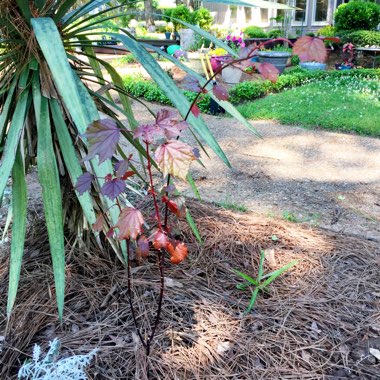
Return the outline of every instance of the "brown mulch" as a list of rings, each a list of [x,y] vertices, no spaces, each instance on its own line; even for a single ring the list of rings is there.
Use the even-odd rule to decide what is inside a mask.
[[[161,321],[148,358],[137,338],[128,302],[126,271],[111,254],[91,252],[71,246],[73,242],[68,241],[66,302],[63,323],[59,324],[56,314],[53,280],[47,239],[38,223],[29,232],[19,291],[13,315],[7,326],[5,315],[8,269],[8,257],[0,257],[0,379],[14,379],[17,370],[31,352],[34,343],[42,344],[45,349],[49,340],[60,337],[64,355],[84,353],[96,347],[100,349],[89,371],[89,379],[238,379],[377,379],[380,371],[380,363],[368,350],[380,348],[380,301],[379,248],[376,243],[345,236],[334,235],[308,226],[246,214],[236,214],[205,203],[190,202],[190,208],[205,240],[203,245],[196,244],[184,222],[182,227],[191,252],[185,263],[175,267],[165,262],[165,275],[167,279]],[[257,273],[260,249],[274,249],[274,259],[265,262],[266,272],[273,271],[295,258],[302,261],[270,285],[268,294],[259,296],[252,313],[242,316],[251,294],[235,289],[240,280],[233,272],[233,267],[253,276]],[[159,273],[153,260],[133,269],[134,305],[144,332],[149,333],[149,325],[154,318],[159,289]],[[272,240],[273,235],[278,237],[277,241]]]

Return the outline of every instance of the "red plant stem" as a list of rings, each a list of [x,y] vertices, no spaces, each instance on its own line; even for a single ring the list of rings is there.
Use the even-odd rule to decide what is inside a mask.
[[[150,155],[149,148],[149,144],[145,141],[146,146],[147,162],[147,168],[149,175],[150,184],[152,197],[153,199],[155,209],[157,221],[159,230],[162,230],[162,226],[160,216],[157,200],[156,193],[155,193],[153,180],[151,160]]]
[[[160,292],[158,304],[157,312],[154,325],[150,335],[147,340],[146,345],[146,355],[149,356],[150,352],[151,343],[155,335],[156,330],[158,326],[160,319],[162,308],[163,299],[165,286],[164,275],[164,254],[161,249],[158,252],[159,269],[160,273]]]
[[[128,297],[132,316],[137,333],[142,344],[146,351],[148,350],[148,346],[144,339],[143,338],[140,329],[139,329],[136,316],[132,301],[132,290],[131,281],[130,260],[130,241],[131,240],[127,239],[127,261],[128,259],[127,266],[127,282],[128,286],[127,287],[128,293]]]

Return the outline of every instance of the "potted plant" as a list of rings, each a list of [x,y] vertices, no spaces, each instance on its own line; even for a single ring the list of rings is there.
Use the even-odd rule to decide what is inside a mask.
[[[172,22],[168,22],[165,28],[165,37],[166,39],[170,39],[173,32],[173,24]]]
[[[223,81],[229,84],[235,84],[239,83],[243,73],[241,65],[239,63],[235,63],[224,68],[222,72],[222,77]],[[243,37],[243,31],[236,31],[227,35],[225,41],[233,50],[237,52],[246,47]],[[227,56],[219,63],[227,63],[232,60],[232,56]]]
[[[278,69],[280,74],[282,73],[287,65],[288,61],[292,55],[291,50],[290,48],[286,48],[282,46],[277,46],[279,47],[276,47],[272,50],[263,50],[258,52],[259,61],[263,63],[264,62],[271,63]]]
[[[318,37],[308,36],[304,36],[296,41],[292,51],[293,55],[297,55],[300,60],[300,67],[310,70],[326,70],[327,66],[325,62],[327,58],[327,52],[324,41]]]
[[[337,70],[348,70],[353,68],[354,66],[354,45],[351,43],[346,43],[345,45],[344,43],[342,50],[341,61],[335,63],[335,66]]]

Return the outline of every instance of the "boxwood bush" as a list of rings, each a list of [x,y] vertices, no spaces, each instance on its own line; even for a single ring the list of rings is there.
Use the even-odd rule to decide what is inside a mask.
[[[349,3],[341,4],[337,9],[334,15],[335,21],[335,27],[337,31],[344,30],[374,30],[380,22],[380,5],[372,2],[356,1],[350,1]]]
[[[268,34],[261,28],[256,26],[250,26],[246,28],[243,31],[246,38],[268,38]]]

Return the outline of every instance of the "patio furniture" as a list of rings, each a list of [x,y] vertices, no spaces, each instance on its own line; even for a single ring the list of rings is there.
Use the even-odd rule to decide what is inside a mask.
[[[357,47],[356,50],[361,55],[363,55],[363,53],[369,53],[367,54],[372,60],[372,68],[375,68],[376,66],[376,61],[380,59],[380,55],[378,55],[376,54],[380,52],[380,47]]]

